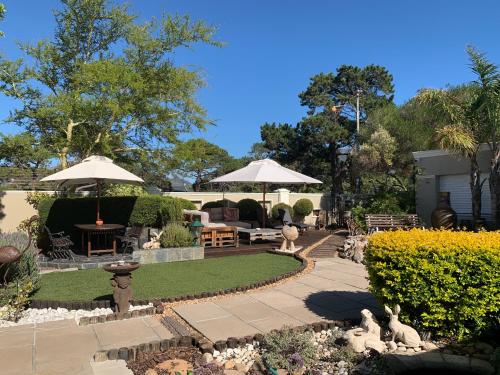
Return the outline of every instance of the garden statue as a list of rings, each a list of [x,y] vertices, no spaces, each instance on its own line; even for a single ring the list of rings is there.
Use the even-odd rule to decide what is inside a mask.
[[[146,249],[158,249],[161,247],[160,238],[163,232],[162,230],[160,233],[154,233],[150,236],[152,237],[151,240],[143,244],[143,248]]]
[[[348,341],[348,346],[352,348],[354,352],[361,353],[368,349],[373,349],[380,353],[386,349],[386,345],[381,339],[381,329],[371,312],[364,308],[361,312],[362,320],[359,328],[355,328],[347,331],[343,337]]]
[[[364,252],[368,244],[367,236],[363,235],[357,235],[353,236],[350,236],[345,240],[344,245],[342,250],[339,254],[339,256],[345,258],[350,259],[357,263],[362,263],[364,259]]]
[[[299,235],[297,227],[289,225],[284,225],[282,229],[282,234],[284,238],[284,239],[280,248],[280,251],[292,252],[292,253],[297,251],[301,249],[301,247],[295,247],[294,242],[298,237]]]
[[[386,312],[390,318],[389,327],[392,333],[392,341],[394,342],[397,340],[405,345],[406,347],[415,348],[419,347],[423,345],[419,335],[416,330],[409,326],[401,323],[398,319],[398,316],[400,312],[400,306],[396,305],[393,312],[388,306],[384,306]]]
[[[436,208],[431,215],[431,223],[433,228],[437,228],[452,229],[456,227],[457,223],[457,215],[455,211],[451,208],[450,203],[450,192],[440,192],[439,202]]]
[[[132,299],[131,278],[132,280],[131,272],[139,268],[140,264],[137,262],[129,262],[119,261],[119,262],[110,264],[105,266],[103,270],[114,273],[111,283],[114,289],[113,293],[113,297],[115,304],[115,311],[120,317],[129,310],[129,306]]]

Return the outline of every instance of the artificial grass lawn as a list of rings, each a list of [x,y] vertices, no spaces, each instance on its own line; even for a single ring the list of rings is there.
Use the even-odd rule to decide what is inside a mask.
[[[213,291],[247,285],[289,272],[298,268],[302,264],[293,257],[265,253],[261,254],[234,256],[191,261],[144,265],[132,273],[133,280],[132,285],[135,299],[147,299],[163,297],[172,297]],[[34,299],[39,300],[66,301],[85,301],[99,299],[111,298],[112,290],[110,283],[112,274],[100,269],[51,273],[42,275],[39,290],[34,294]]]

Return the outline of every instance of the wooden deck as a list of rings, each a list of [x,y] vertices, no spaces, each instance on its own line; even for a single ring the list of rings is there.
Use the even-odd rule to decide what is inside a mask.
[[[212,248],[205,248],[205,258],[229,256],[234,255],[240,255],[262,253],[280,246],[282,241],[271,241],[255,242],[250,245],[245,241],[240,241],[240,247]],[[299,237],[295,244],[297,246],[307,247],[316,242],[329,235],[331,233],[325,230],[317,230],[311,229]]]

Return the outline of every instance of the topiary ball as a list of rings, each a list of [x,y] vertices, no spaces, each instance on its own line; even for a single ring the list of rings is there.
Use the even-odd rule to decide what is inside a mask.
[[[299,199],[294,205],[293,208],[296,215],[304,217],[309,215],[313,210],[313,205],[312,201],[306,198],[301,198],[303,199]]]

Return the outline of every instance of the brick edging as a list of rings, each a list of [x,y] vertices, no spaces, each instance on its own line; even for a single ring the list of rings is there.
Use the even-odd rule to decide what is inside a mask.
[[[98,351],[94,354],[93,358],[95,362],[100,362],[108,360],[115,360],[120,359],[128,361],[134,361],[139,353],[145,353],[168,350],[169,348],[182,347],[193,347],[197,348],[203,353],[213,353],[215,349],[220,352],[228,348],[232,348],[241,347],[254,342],[262,343],[264,339],[264,335],[260,333],[254,335],[250,335],[238,338],[234,337],[230,337],[225,340],[220,340],[213,343],[201,336],[180,336],[170,339],[156,340],[131,346]],[[353,320],[348,320],[342,321],[337,320],[329,322],[324,321],[291,328],[300,332],[318,332],[336,327],[350,327],[355,324],[360,323]],[[272,330],[278,332],[283,330]]]

